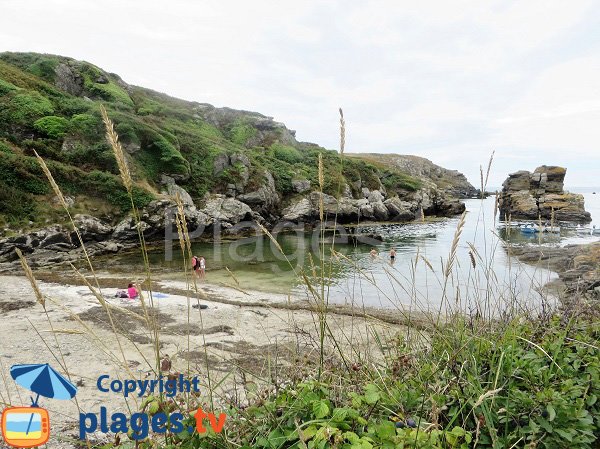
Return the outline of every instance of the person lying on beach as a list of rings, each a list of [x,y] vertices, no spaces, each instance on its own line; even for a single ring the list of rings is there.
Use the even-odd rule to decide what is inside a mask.
[[[135,299],[139,296],[139,292],[136,285],[132,283],[129,283],[128,286],[127,290],[117,290],[115,297],[120,298],[127,299]]]

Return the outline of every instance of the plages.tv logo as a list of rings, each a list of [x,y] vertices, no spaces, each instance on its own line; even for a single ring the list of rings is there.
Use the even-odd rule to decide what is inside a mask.
[[[39,397],[43,396],[48,398],[66,400],[73,398],[77,392],[77,388],[68,380],[55,370],[48,364],[29,364],[25,365],[13,365],[10,370],[11,376],[17,384],[29,390],[37,395],[35,399],[31,398],[31,407],[10,407],[2,410],[1,430],[4,441],[8,445],[19,448],[29,448],[45,444],[50,436],[50,421],[48,411],[38,406]]]

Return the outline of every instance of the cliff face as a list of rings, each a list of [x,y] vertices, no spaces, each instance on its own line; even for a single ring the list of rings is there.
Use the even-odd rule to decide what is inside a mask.
[[[534,172],[520,171],[510,174],[503,184],[503,188],[499,198],[499,207],[502,218],[511,217],[515,219],[548,220],[552,218],[559,221],[590,222],[591,218],[590,213],[585,211],[583,195],[565,192],[563,188],[566,168],[555,166],[544,166],[537,167]]]
[[[390,166],[407,173],[412,176],[431,182],[438,189],[451,197],[460,198],[470,198],[478,196],[480,193],[467,179],[464,175],[456,170],[450,170],[442,167],[425,158],[413,155],[385,154],[374,153],[362,154],[350,154],[351,157],[356,157],[379,164]]]
[[[407,221],[421,215],[450,215],[462,212],[465,206],[453,198],[471,195],[474,189],[461,174],[441,168],[422,158],[392,155],[394,163],[380,162],[381,155],[346,158],[342,164],[338,153],[310,143],[298,142],[293,130],[263,114],[183,100],[127,83],[118,76],[86,62],[60,56],[25,53],[0,53],[0,227],[0,234],[31,228],[38,229],[50,223],[64,224],[65,216],[34,156],[34,150],[43,157],[64,194],[74,216],[79,214],[82,223],[95,223],[89,229],[103,228],[96,240],[108,238],[119,242],[137,238],[128,215],[131,204],[119,177],[117,164],[106,139],[99,111],[100,104],[105,106],[123,145],[134,183],[134,203],[141,211],[148,237],[160,238],[164,209],[172,206],[172,196],[178,193],[186,204],[191,222],[210,228],[215,225],[231,227],[243,220],[256,220],[268,226],[281,219],[318,221],[319,156],[323,158],[324,172],[323,198],[330,212],[342,222],[373,220]],[[41,243],[46,239],[29,233],[32,243]]]

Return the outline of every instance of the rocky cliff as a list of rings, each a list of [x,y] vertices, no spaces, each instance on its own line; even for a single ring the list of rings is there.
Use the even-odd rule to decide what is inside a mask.
[[[510,174],[503,184],[503,188],[499,197],[499,208],[502,218],[509,217],[513,219],[549,220],[553,218],[558,221],[587,222],[591,221],[590,213],[585,211],[583,195],[566,192],[563,187],[566,173],[566,168],[555,166],[543,166],[535,169],[533,173],[526,171],[520,171]]]
[[[312,223],[319,220],[319,205],[322,199],[329,219],[336,217],[342,223],[383,220],[406,221],[425,215],[451,215],[462,212],[465,206],[455,198],[467,196],[474,190],[459,173],[446,170],[423,159],[399,155],[393,164],[379,162],[380,155],[345,158],[343,164],[338,153],[313,144],[297,141],[293,130],[263,114],[182,100],[127,83],[121,78],[89,63],[59,56],[30,53],[0,53],[0,235],[14,235],[0,241],[5,258],[18,247],[28,252],[41,250],[69,251],[78,245],[71,237],[65,214],[58,203],[34,155],[34,151],[44,157],[71,210],[99,250],[107,243],[110,251],[138,238],[130,215],[131,203],[118,175],[119,171],[111,147],[107,144],[99,109],[100,103],[106,108],[123,145],[134,183],[133,202],[142,213],[142,228],[148,239],[164,239],[165,212],[174,206],[172,197],[177,194],[184,200],[189,222],[210,232],[215,226],[234,232],[235,225],[248,219],[269,226],[281,220]],[[318,158],[324,160],[323,193],[319,189]]]
[[[470,184],[465,176],[457,170],[450,170],[435,164],[431,161],[425,158],[413,155],[385,154],[374,153],[362,154],[350,154],[349,156],[363,159],[378,164],[393,167],[417,178],[429,181],[431,184],[444,193],[455,198],[470,198],[477,197],[481,192]]]

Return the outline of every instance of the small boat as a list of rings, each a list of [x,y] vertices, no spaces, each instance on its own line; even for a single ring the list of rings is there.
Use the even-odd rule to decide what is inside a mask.
[[[536,225],[529,224],[527,225],[522,225],[520,228],[521,232],[528,234],[532,234],[538,232],[539,232],[539,227]]]

